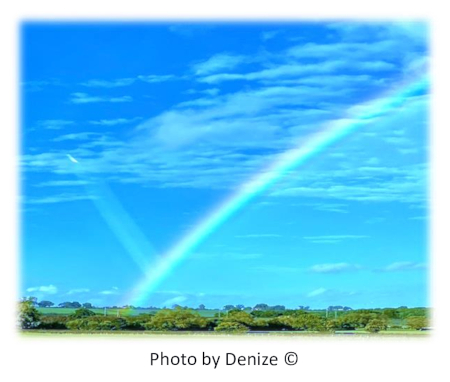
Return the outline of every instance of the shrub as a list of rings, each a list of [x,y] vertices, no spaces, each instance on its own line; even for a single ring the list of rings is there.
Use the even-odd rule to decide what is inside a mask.
[[[68,317],[66,316],[59,316],[55,315],[57,316],[42,316],[38,329],[60,330],[64,330],[67,329],[66,322],[68,321]]]
[[[283,324],[288,328],[293,330],[304,331],[323,331],[327,330],[326,324],[326,320],[314,314],[310,314],[303,311],[302,313],[291,316],[284,316],[278,318],[279,322]]]
[[[95,314],[94,312],[86,308],[79,308],[81,309],[77,309],[74,313],[69,316],[71,319],[75,319],[89,317],[94,316]]]
[[[246,332],[250,329],[247,326],[241,323],[233,321],[227,321],[223,320],[225,321],[220,322],[218,326],[215,329],[215,331],[238,332]]]
[[[206,328],[208,321],[197,313],[187,309],[177,308],[174,310],[165,309],[158,312],[148,321],[142,325],[148,330],[197,330]]]

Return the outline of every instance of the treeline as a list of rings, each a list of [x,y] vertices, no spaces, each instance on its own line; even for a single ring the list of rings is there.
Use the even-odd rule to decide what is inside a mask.
[[[163,309],[153,314],[141,314],[137,316],[123,317],[111,317],[98,315],[86,308],[80,308],[70,315],[66,316],[42,316],[33,305],[26,301],[21,303],[20,320],[22,329],[61,330],[106,331],[114,330],[119,331],[215,331],[236,332],[259,331],[310,331],[319,332],[363,329],[370,332],[378,332],[392,327],[392,311],[387,312],[372,310],[353,311],[336,318],[326,318],[314,313],[301,310],[286,311],[279,315],[271,317],[260,317],[260,312],[256,311],[250,313],[240,310],[233,310],[221,317],[207,318],[192,310],[180,308],[172,309]],[[425,309],[421,309],[418,316],[409,316],[406,321],[406,326],[411,329],[420,329],[428,326],[427,314]]]

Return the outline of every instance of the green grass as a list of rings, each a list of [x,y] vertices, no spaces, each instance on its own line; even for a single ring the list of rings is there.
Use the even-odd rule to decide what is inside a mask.
[[[71,337],[78,336],[97,336],[101,337],[108,336],[139,336],[143,337],[148,336],[167,336],[171,337],[178,336],[213,336],[211,337],[224,336],[255,337],[267,336],[292,337],[338,337],[357,336],[355,337],[368,336],[375,337],[379,336],[383,337],[390,336],[408,336],[425,337],[431,333],[426,331],[404,330],[394,330],[382,331],[378,333],[369,333],[363,330],[334,333],[325,332],[295,331],[274,331],[254,333],[250,332],[244,333],[228,333],[212,331],[82,331],[60,330],[24,330],[20,333],[25,336],[57,336],[62,335]]]

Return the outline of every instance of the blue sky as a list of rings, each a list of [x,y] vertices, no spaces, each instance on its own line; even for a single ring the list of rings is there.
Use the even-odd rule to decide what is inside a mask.
[[[79,301],[101,305],[126,304],[130,292],[143,277],[142,266],[149,267],[235,190],[276,160],[277,156],[361,104],[386,93],[425,68],[428,58],[426,25],[418,23],[364,23],[328,21],[319,23],[139,24],[45,24],[27,23],[22,26],[22,144],[21,148],[22,278],[21,293],[56,302]],[[260,303],[318,307],[345,305],[353,307],[428,306],[428,245],[427,240],[428,94],[411,95],[403,104],[317,154],[253,200],[213,232],[163,280],[145,305],[162,306],[180,305],[218,307],[229,304],[253,305]]]

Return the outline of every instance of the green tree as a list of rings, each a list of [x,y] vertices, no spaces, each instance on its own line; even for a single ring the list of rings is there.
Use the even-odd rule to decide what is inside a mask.
[[[50,301],[45,300],[40,302],[37,305],[40,307],[49,307],[54,306],[54,303]]]
[[[413,317],[408,317],[406,321],[407,325],[408,326],[413,329],[418,330],[425,327],[429,326],[429,323],[427,317],[419,316],[411,316]]]
[[[366,330],[372,333],[376,333],[382,330],[386,330],[387,328],[387,326],[386,321],[380,318],[377,318],[370,320],[365,327]]]
[[[19,304],[19,324],[22,329],[29,329],[36,328],[40,324],[40,320],[41,316],[37,309],[35,308],[33,299],[23,299]]]
[[[383,310],[383,315],[390,319],[396,319],[400,318],[400,312],[396,309],[388,308]]]

